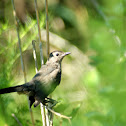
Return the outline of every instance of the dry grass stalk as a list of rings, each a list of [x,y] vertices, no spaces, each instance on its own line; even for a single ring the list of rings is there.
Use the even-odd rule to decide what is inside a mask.
[[[14,0],[12,0],[13,9],[13,13],[15,21],[16,28],[18,40],[20,53],[21,61],[21,65],[24,76],[24,80],[26,84],[27,81],[26,76],[26,73],[23,59],[22,53],[21,42],[19,32],[19,26],[17,18],[15,9]],[[29,104],[29,109],[31,117],[32,123],[33,126],[35,125],[34,122],[33,114],[31,109]],[[29,98],[28,100],[28,105],[29,103]]]

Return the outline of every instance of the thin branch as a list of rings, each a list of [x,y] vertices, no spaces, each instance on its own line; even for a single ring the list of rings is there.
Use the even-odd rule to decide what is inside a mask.
[[[36,16],[38,29],[39,43],[40,53],[41,65],[45,64],[44,63],[44,60],[42,50],[42,46],[41,35],[39,22],[39,18],[37,4],[37,0],[34,0],[35,6]],[[46,126],[46,122],[45,109],[42,103],[40,103],[40,106],[42,118],[43,126]]]
[[[48,0],[45,0],[45,4],[46,12],[46,37],[47,41],[46,44],[47,56],[47,60],[49,57],[50,50],[49,37],[49,27],[48,14]]]
[[[50,126],[49,113],[48,109],[45,109],[46,115],[46,122],[47,126]]]
[[[46,122],[45,109],[44,105],[41,103],[40,104],[41,114],[42,116],[43,126],[47,126],[46,123]]]
[[[14,117],[14,118],[17,122],[19,125],[19,126],[23,126],[15,115],[16,114],[12,113],[12,117]]]
[[[41,35],[39,21],[39,17],[37,4],[37,0],[34,0],[35,6],[36,16],[38,29],[39,43],[40,51],[41,65],[44,64],[44,60],[42,50],[42,46]]]
[[[45,106],[49,111],[58,116],[61,118],[67,119],[71,125],[71,120],[69,120],[73,117],[70,117],[66,116],[54,111],[55,110],[50,109],[49,107]]]
[[[49,37],[49,26],[48,13],[48,0],[45,0],[45,4],[46,18],[46,46],[47,60],[49,57],[50,50]],[[52,113],[49,113],[51,112],[46,109],[46,114],[47,126],[52,126],[53,124],[53,117]]]
[[[53,126],[53,113],[50,112],[50,126]]]
[[[19,46],[20,54],[21,62],[21,66],[23,71],[25,83],[27,81],[26,78],[26,74],[24,64],[23,58],[22,54],[21,43],[19,32],[19,27],[18,20],[16,14],[14,3],[14,0],[12,0],[13,9],[13,13],[15,20],[16,29],[17,33]]]
[[[19,48],[20,52],[21,64],[22,70],[24,75],[24,79],[25,83],[27,82],[26,75],[26,73],[23,59],[22,53],[21,42],[19,32],[19,27],[18,20],[16,14],[14,2],[14,0],[12,0],[13,9],[13,13],[15,20],[16,29],[18,38]],[[33,126],[35,125],[34,122],[33,114],[31,109],[29,104],[29,109],[31,117],[32,123]],[[29,98],[28,100],[28,105],[29,103]],[[27,98],[28,98],[28,97],[27,96]]]
[[[36,53],[35,42],[37,41],[33,40],[32,39],[33,51],[33,55],[35,62],[35,66],[36,74],[38,72],[38,68],[37,61]]]

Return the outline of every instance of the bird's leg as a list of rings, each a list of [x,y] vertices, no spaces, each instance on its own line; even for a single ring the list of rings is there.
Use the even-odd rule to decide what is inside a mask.
[[[55,106],[58,102],[56,100],[49,98],[45,98],[44,103],[48,103],[49,108],[51,108]]]

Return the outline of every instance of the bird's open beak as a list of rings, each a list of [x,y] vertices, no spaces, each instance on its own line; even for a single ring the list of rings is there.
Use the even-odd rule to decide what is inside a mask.
[[[69,52],[65,52],[62,56],[63,56],[63,57],[72,53]]]

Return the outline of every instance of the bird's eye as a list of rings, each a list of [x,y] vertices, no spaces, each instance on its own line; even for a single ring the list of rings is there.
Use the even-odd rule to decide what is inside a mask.
[[[50,58],[54,56],[53,55],[51,52],[49,56]]]
[[[58,56],[60,54],[58,53],[55,55]]]

